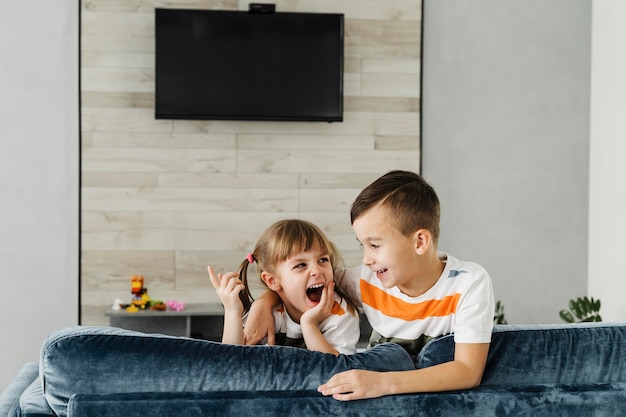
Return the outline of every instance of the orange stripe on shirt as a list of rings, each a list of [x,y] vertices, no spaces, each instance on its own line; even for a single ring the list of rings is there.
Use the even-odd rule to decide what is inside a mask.
[[[379,288],[361,280],[360,285],[362,300],[363,303],[379,311],[383,314],[387,316],[408,321],[420,320],[428,317],[439,316],[446,316],[456,312],[457,305],[461,294],[457,293],[447,296],[440,300],[435,299],[413,304],[401,300],[385,292]]]
[[[345,312],[345,311],[340,305],[337,301],[335,301],[331,310],[331,313],[336,315],[341,316],[346,313]]]

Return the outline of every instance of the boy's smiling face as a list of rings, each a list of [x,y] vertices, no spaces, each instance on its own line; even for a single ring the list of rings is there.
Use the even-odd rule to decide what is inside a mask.
[[[357,239],[363,247],[363,264],[376,274],[382,285],[386,288],[397,286],[404,293],[410,296],[416,296],[420,295],[433,285],[439,275],[433,278],[427,267],[423,269],[424,255],[430,245],[421,240],[420,233],[426,232],[421,229],[408,237],[403,235],[393,223],[393,217],[387,208],[377,205],[367,211],[355,220],[352,225]]]

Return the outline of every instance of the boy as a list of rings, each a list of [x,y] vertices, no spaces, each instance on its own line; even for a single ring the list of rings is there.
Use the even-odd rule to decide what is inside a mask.
[[[317,389],[324,395],[331,395],[338,400],[349,400],[412,392],[431,392],[473,388],[479,385],[486,362],[493,324],[493,293],[490,276],[477,264],[460,261],[444,253],[437,253],[440,211],[438,198],[434,190],[417,174],[404,171],[393,171],[384,175],[365,188],[354,201],[351,211],[351,222],[357,239],[363,247],[363,268],[347,270],[343,277],[337,277],[337,285],[362,302],[362,307],[373,329],[370,345],[390,341],[402,344],[412,356],[416,356],[427,341],[434,337],[454,333],[455,352],[453,361],[428,368],[399,372],[379,372],[353,370],[336,374]],[[250,321],[262,319],[249,316],[245,335],[248,343],[256,342],[260,336],[254,332],[260,329]],[[273,297],[262,297],[256,313],[266,315]],[[264,328],[269,327],[269,319],[263,318]]]

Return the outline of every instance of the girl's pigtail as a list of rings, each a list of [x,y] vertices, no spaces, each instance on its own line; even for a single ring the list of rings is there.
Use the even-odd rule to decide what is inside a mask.
[[[254,262],[255,258],[252,254],[248,254],[245,260],[242,262],[238,271],[238,277],[244,285],[244,289],[239,293],[239,297],[242,302],[243,306],[243,313],[244,315],[249,311],[254,300],[250,291],[248,283],[247,271],[250,264]]]

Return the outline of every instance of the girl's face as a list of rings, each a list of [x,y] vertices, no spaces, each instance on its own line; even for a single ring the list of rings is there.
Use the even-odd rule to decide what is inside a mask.
[[[308,251],[296,253],[277,265],[274,275],[264,272],[264,280],[269,288],[277,292],[291,317],[294,321],[299,322],[301,314],[318,305],[322,294],[322,289],[333,281],[333,270],[328,253],[321,250],[317,245]]]

